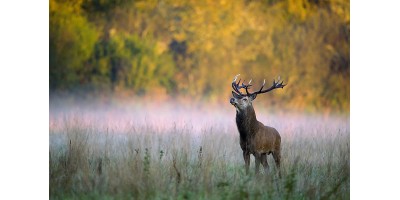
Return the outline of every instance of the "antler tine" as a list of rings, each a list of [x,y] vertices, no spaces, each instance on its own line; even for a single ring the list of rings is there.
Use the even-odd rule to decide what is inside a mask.
[[[283,84],[283,80],[281,83],[279,83],[280,88],[282,88],[287,85]]]
[[[286,85],[284,85],[282,80],[280,83],[280,76],[278,76],[278,79],[276,83],[274,79],[274,85],[278,88],[282,88]]]
[[[283,81],[279,82],[280,81],[280,77],[279,75],[277,83],[274,78],[274,81],[273,79],[272,85],[271,87],[265,90],[263,90],[263,88],[265,85],[265,78],[262,85],[259,91],[252,93],[252,95],[255,94],[259,94],[268,92],[274,89],[281,88],[282,88],[286,85],[283,84]]]
[[[235,92],[242,96],[244,95],[240,92],[240,83],[241,79],[239,79],[239,80],[236,84],[236,81],[238,77],[240,74],[237,74],[234,78],[232,83],[232,87]]]
[[[245,88],[247,96],[251,95],[252,94],[248,92],[248,88],[253,85],[251,85],[252,80],[252,78],[248,83],[246,87],[245,85]]]
[[[248,88],[253,85],[251,85],[252,79],[247,83],[249,84],[245,84],[245,80],[244,79],[242,83],[240,78],[238,82],[236,82],[236,81],[238,77],[241,74],[239,74],[235,76],[232,83],[232,87],[236,93],[237,93],[242,96],[248,96],[252,94],[248,92]],[[243,87],[246,91],[246,95],[242,94],[240,91],[240,89],[242,89]]]
[[[265,79],[264,78],[263,83],[259,91],[262,91],[263,87],[264,87],[266,82],[265,83]]]
[[[244,85],[245,80],[243,81],[241,86],[239,86],[239,89],[244,88],[245,88],[246,92],[246,96],[249,96],[251,94],[248,92],[248,88],[252,86],[250,83],[251,83],[252,79],[248,82],[247,86],[245,83]]]
[[[241,83],[243,84],[239,87],[242,88],[246,88],[252,85],[247,84],[247,85],[244,84],[245,80]]]
[[[239,75],[240,77],[240,74],[239,74],[238,74],[234,77],[233,82],[237,82],[236,81]]]

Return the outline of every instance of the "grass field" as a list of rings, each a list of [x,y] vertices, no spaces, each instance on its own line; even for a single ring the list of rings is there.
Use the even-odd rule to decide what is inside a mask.
[[[254,175],[254,156],[251,157],[250,175],[245,174],[242,153],[239,143],[239,137],[234,120],[235,112],[232,107],[223,107],[219,109],[178,109],[173,106],[147,108],[114,106],[83,108],[79,107],[63,108],[50,105],[49,150],[50,199],[350,199],[350,133],[349,116],[290,114],[272,114],[255,106],[258,119],[267,125],[273,126],[280,132],[282,139],[282,177],[278,178],[272,156],[268,156],[268,162],[271,170],[269,174]]]

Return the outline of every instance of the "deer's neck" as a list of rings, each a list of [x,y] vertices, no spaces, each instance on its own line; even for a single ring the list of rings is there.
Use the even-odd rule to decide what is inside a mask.
[[[247,138],[251,137],[255,134],[258,129],[258,123],[254,109],[252,106],[250,106],[245,109],[245,110],[238,112],[240,111],[237,111],[236,116],[236,123],[242,140],[247,140]]]

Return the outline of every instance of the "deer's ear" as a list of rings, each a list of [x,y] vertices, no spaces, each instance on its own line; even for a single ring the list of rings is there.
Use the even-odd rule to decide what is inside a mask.
[[[249,95],[251,96],[249,97],[252,102],[255,98],[256,98],[257,94],[251,94],[253,95]]]
[[[242,98],[242,97],[233,91],[232,90],[232,94],[234,98],[238,99]]]

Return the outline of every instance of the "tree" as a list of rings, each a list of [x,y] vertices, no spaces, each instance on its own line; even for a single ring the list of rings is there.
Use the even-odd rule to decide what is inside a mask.
[[[92,54],[94,47],[94,45],[98,37],[98,33],[93,25],[88,22],[84,16],[82,16],[79,6],[73,3],[75,2],[62,3],[54,0],[50,0],[50,45],[49,49],[50,55],[50,89],[67,89],[75,87],[86,80],[85,63]]]

